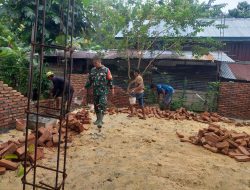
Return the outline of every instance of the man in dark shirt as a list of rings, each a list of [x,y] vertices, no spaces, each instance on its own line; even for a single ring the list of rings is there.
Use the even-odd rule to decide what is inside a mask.
[[[53,72],[49,71],[46,75],[48,79],[52,81],[53,85],[52,94],[53,97],[56,101],[56,108],[59,108],[59,97],[62,97],[63,93],[64,85],[65,82],[63,78],[59,77],[55,77]],[[66,79],[65,89],[64,98],[64,103],[68,103],[66,104],[69,105],[69,109],[71,104],[74,91],[73,87],[69,83]]]

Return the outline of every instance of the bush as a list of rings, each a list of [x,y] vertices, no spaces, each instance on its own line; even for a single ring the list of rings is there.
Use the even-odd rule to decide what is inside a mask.
[[[18,40],[14,36],[5,26],[0,24],[0,80],[12,87],[26,96],[28,88],[29,70],[29,59],[28,55],[30,51],[30,47],[25,47],[22,43],[18,43]],[[34,79],[33,88],[37,88],[39,83],[38,79],[38,75],[39,71],[38,65],[35,61],[34,68]],[[45,76],[45,71],[43,71],[41,90],[45,93],[48,88],[49,82]],[[46,96],[46,93],[43,94]]]

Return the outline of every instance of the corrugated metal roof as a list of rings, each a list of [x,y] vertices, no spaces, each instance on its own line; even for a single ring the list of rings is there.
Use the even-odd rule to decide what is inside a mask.
[[[241,80],[250,81],[250,65],[246,64],[228,64],[228,66],[229,66],[231,70],[234,74],[236,78],[236,79]]]
[[[225,23],[226,27],[224,30],[224,37],[231,37],[250,38],[250,18],[225,18]],[[203,29],[205,30],[197,34],[197,37],[220,37],[220,30],[216,27],[221,24],[221,19],[216,19],[214,23],[210,26]]]
[[[225,18],[225,22],[226,28],[224,28],[224,38],[236,38],[241,39],[246,38],[250,40],[250,18]],[[158,25],[151,27],[148,32],[148,36],[150,37],[154,37],[159,34],[159,37],[166,36],[175,37],[175,34],[170,26],[166,25],[164,21],[161,21]],[[217,38],[221,37],[220,29],[217,27],[223,23],[224,23],[223,19],[215,19],[214,23],[210,26],[206,27],[203,28],[203,31],[199,32],[196,36],[197,37],[212,37]],[[181,30],[179,31],[181,36],[185,36],[193,31],[193,29],[190,25],[190,27],[186,27],[185,30]],[[116,38],[122,38],[123,36],[122,31],[120,31],[116,36]],[[132,27],[132,22],[130,22],[128,28],[129,31]],[[212,19],[200,19],[206,21],[210,20]]]
[[[231,79],[235,80],[236,78],[232,72],[230,68],[227,63],[222,63],[220,67],[220,77],[227,79]]]
[[[196,57],[192,55],[192,51],[184,51],[180,54],[175,53],[177,52],[169,51],[157,51],[159,50],[151,51],[143,51],[139,52],[135,50],[130,50],[129,53],[130,58],[139,58],[142,53],[142,58],[145,59],[168,59],[189,60],[193,60],[208,61],[212,61],[231,62],[235,62],[223,52],[219,51],[215,52],[211,52],[207,55],[204,55],[200,57]],[[103,57],[103,59],[112,59],[128,57],[127,56],[125,52],[121,52],[114,50],[110,50],[108,51],[102,51]],[[76,59],[80,59],[78,58],[87,59],[92,59],[96,54],[97,56],[97,52],[93,51],[76,51],[71,55]],[[64,55],[63,51],[58,51],[54,54],[49,56],[64,56]]]
[[[221,51],[217,51],[215,52],[210,52],[210,55],[211,53],[214,57],[214,61],[215,60],[223,62],[232,62],[230,63],[236,62],[234,60],[230,58],[227,54]]]
[[[177,54],[176,52],[170,51],[159,51],[157,50],[153,51],[145,51],[139,52],[143,54],[142,58],[145,59],[154,59],[152,58],[161,59],[170,59],[189,60],[195,60],[214,61],[231,62],[236,62],[229,57],[223,52],[219,51],[215,52],[211,52],[207,55],[204,55],[200,57],[197,57],[193,56],[192,51],[184,51],[180,53],[182,54]],[[130,57],[133,58],[138,58],[139,56],[137,51],[130,51]]]
[[[250,81],[250,65],[248,64],[234,64],[222,63],[220,69],[220,76],[223,78],[237,80]]]

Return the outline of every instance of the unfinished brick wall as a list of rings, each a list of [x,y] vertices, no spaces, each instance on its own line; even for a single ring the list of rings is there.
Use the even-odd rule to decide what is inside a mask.
[[[19,118],[23,118],[25,115],[25,111],[27,103],[27,100],[23,95],[7,85],[0,81],[0,130],[1,128],[5,128],[16,125],[15,124],[15,119]]]
[[[243,83],[233,82],[235,83],[229,82],[222,82],[220,86],[219,100],[218,105],[218,112],[222,115],[229,117],[237,118],[242,119],[250,119],[250,83]]]
[[[111,92],[108,97],[109,106],[124,107],[128,106],[129,104],[128,96],[124,90],[120,87],[119,86],[115,86],[115,96],[113,96],[112,97]],[[84,74],[72,74],[71,77],[71,83],[74,88],[75,91],[74,96],[75,97],[79,91],[79,90],[83,88],[88,78],[88,75]],[[82,93],[78,96],[80,97],[84,96],[83,100],[83,104],[89,103],[93,103],[93,93],[92,89],[88,90],[88,92],[84,89]],[[74,109],[74,105],[72,103],[73,107]]]

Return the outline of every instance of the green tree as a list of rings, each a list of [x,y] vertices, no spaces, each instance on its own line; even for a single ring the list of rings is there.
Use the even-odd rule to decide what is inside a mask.
[[[153,52],[153,50],[158,50],[153,59],[148,62],[148,66],[145,68],[144,73],[161,54],[166,50],[170,50],[180,54],[184,46],[189,44],[194,54],[198,56],[203,54],[207,54],[209,50],[214,50],[216,43],[210,39],[201,39],[195,38],[196,34],[202,31],[204,27],[211,25],[213,21],[208,19],[206,20],[201,20],[200,18],[208,17],[214,9],[208,8],[206,4],[201,4],[196,0],[183,0],[161,1],[157,3],[153,0],[147,0],[143,1],[137,0],[130,1],[124,0],[120,0],[114,1],[108,0],[98,1],[91,1],[88,18],[92,21],[94,33],[91,37],[92,42],[98,44],[101,49],[109,49],[113,47],[122,51],[125,52],[124,57],[128,62],[128,75],[130,72],[130,60],[132,55],[130,50],[133,50],[138,58],[137,68],[141,68],[141,61],[145,52]],[[118,30],[121,37],[119,40],[115,40],[115,35]]]
[[[24,94],[27,94],[28,81],[29,56],[30,48],[22,43],[20,41],[13,33],[11,33],[7,26],[0,21],[0,79],[10,86]],[[35,79],[33,88],[37,88],[38,84],[37,75],[38,77],[38,64],[36,63],[34,67],[34,79]],[[48,82],[46,78],[43,78],[42,83],[42,89],[44,93],[48,87]]]
[[[88,21],[89,26],[83,34],[82,39],[83,37],[82,49],[105,50],[112,49],[116,49],[119,47],[119,43],[115,40],[115,36],[126,24],[127,15],[126,14],[126,10],[124,6],[125,1],[121,0],[95,0],[88,3],[84,3],[86,17]]]
[[[239,2],[237,6],[238,7],[231,10],[229,10],[229,14],[228,15],[232,17],[239,18],[250,18],[250,4],[246,1],[242,1],[244,2]]]
[[[32,25],[34,24],[35,16],[35,12],[36,6],[35,1],[23,0],[14,1],[12,0],[5,0],[0,3],[0,9],[1,7],[0,16],[1,20],[9,27],[10,31],[14,33],[24,42],[29,45],[31,37]],[[65,34],[66,27],[67,7],[68,6],[67,1],[55,0],[47,1],[46,10],[45,39],[47,43],[55,43],[55,39],[59,36]],[[76,36],[80,36],[89,26],[88,21],[85,16],[85,12],[83,2],[88,2],[88,0],[75,0],[74,19],[75,25],[74,32]],[[42,28],[42,19],[43,1],[40,1],[39,7],[38,22],[38,32],[42,33],[41,32]],[[69,24],[71,28],[72,23],[70,19]]]
[[[208,3],[202,3],[203,5],[204,12],[208,15],[205,17],[209,18],[213,18],[220,17],[222,14],[223,16],[222,8],[223,8],[228,4],[224,3],[218,4],[213,4],[217,1],[215,0],[209,0]]]

